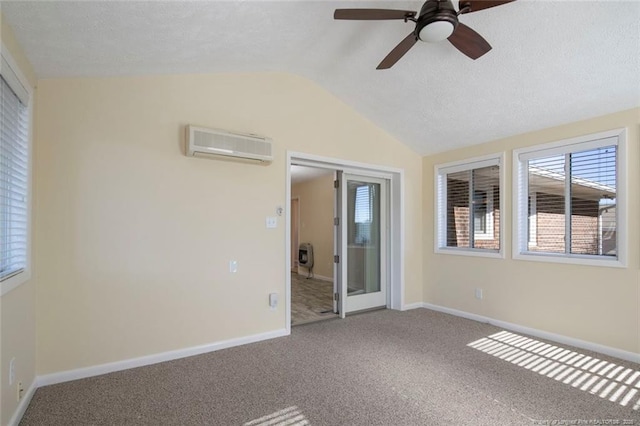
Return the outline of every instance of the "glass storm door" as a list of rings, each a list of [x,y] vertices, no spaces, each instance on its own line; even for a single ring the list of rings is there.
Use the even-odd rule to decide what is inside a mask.
[[[387,306],[387,237],[388,229],[387,180],[378,178],[339,173],[339,189],[337,193],[341,201],[337,203],[341,210],[339,231],[341,235],[340,241],[339,264],[341,275],[339,292],[342,309],[339,309],[342,316],[346,313]]]

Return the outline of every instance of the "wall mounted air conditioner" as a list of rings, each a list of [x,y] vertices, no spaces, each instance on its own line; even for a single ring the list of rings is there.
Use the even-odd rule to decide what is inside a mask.
[[[222,130],[199,127],[188,125],[186,128],[186,153],[188,156],[211,157],[228,157],[228,159],[241,159],[267,163],[273,162],[272,145],[272,140],[268,138],[255,135],[235,133]]]

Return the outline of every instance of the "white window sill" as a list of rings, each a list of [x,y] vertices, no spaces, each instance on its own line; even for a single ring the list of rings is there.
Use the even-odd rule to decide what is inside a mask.
[[[23,271],[1,282],[0,283],[0,297],[1,297],[20,286],[22,284],[28,281],[30,277],[30,271]]]
[[[503,259],[505,254],[501,251],[489,250],[481,249],[459,248],[455,248],[441,247],[435,249],[435,253],[438,254],[454,255],[463,256],[481,257],[490,258],[496,258]]]
[[[626,268],[626,264],[618,258],[612,257],[581,255],[568,255],[549,253],[513,253],[513,260],[520,260],[541,262],[571,264],[603,267]]]

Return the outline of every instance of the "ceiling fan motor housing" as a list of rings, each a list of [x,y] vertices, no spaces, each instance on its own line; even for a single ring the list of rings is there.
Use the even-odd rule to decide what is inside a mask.
[[[444,23],[451,24],[451,33],[454,31],[458,24],[457,13],[451,1],[449,0],[427,0],[422,7],[417,20],[415,32],[416,37],[422,41],[441,41],[437,39],[429,39],[429,36],[422,32],[424,28],[430,25],[437,26],[444,26],[441,24],[445,24],[443,29],[446,30],[448,26]]]

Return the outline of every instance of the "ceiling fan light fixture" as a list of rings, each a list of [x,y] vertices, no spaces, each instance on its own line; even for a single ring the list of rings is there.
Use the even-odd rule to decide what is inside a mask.
[[[453,6],[451,0],[427,0],[421,9],[417,20],[415,33],[417,38],[422,41],[429,42],[439,42],[445,40],[453,34],[458,24],[457,13]]]
[[[442,41],[446,39],[452,35],[455,29],[455,25],[451,22],[447,20],[437,20],[439,21],[434,21],[424,26],[419,32],[418,37],[421,41],[430,42],[438,42]]]

